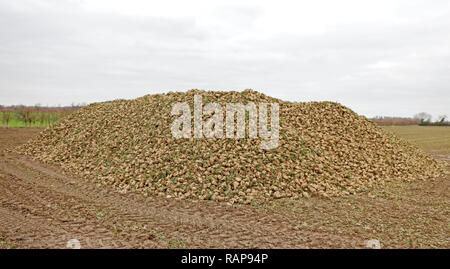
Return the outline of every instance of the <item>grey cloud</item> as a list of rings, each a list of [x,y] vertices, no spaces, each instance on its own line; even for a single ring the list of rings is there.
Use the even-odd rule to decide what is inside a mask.
[[[78,8],[66,9],[59,1],[56,8],[40,7],[36,10],[0,5],[0,104],[34,103],[67,104],[74,102],[94,102],[118,98],[132,98],[153,92],[199,88],[215,90],[238,90],[252,88],[283,99],[296,101],[323,100],[339,101],[358,112],[369,116],[380,115],[410,116],[419,111],[428,111],[434,115],[449,114],[450,93],[449,89],[450,53],[450,18],[446,2],[437,3],[437,8],[447,12],[433,18],[407,21],[393,25],[389,23],[340,24],[326,32],[313,35],[303,35],[296,33],[281,33],[265,39],[245,38],[263,13],[258,7],[219,7],[212,12],[218,24],[210,26],[200,25],[195,17],[170,18],[148,17],[137,17],[105,13],[86,12]],[[405,16],[420,16],[421,6],[430,4],[415,1],[404,10]],[[236,36],[245,37],[236,40]]]

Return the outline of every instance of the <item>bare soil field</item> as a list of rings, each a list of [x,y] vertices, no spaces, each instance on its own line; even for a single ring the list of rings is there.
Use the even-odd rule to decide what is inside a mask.
[[[43,129],[19,128],[10,129],[0,128],[0,248],[66,248],[67,240],[78,239],[82,248],[364,248],[366,239],[379,239],[383,248],[450,248],[449,210],[450,206],[450,177],[437,178],[432,181],[422,181],[407,183],[390,183],[367,192],[340,198],[304,198],[300,200],[282,199],[262,204],[240,205],[229,205],[224,202],[180,200],[144,196],[137,193],[122,193],[113,187],[95,183],[65,173],[56,167],[30,160],[31,159],[4,150],[24,143]],[[431,153],[438,152],[438,157],[449,162],[448,150],[439,150],[444,146],[437,144],[424,149]],[[442,134],[449,135],[450,128]]]

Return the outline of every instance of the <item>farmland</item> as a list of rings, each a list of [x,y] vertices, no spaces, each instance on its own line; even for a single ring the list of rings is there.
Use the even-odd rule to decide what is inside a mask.
[[[414,144],[419,147],[431,153],[436,156],[445,158],[450,156],[450,127],[444,126],[386,126],[382,128],[384,128],[392,132]]]
[[[31,107],[23,106],[16,106],[12,107],[0,107],[0,126],[8,128],[27,127],[32,127],[36,128],[43,127],[47,127],[52,125],[77,109],[79,109],[79,106],[65,107],[45,107],[35,106]]]
[[[327,199],[316,197],[297,200],[283,199],[267,203],[246,205],[229,205],[213,201],[199,201],[177,200],[155,197],[146,197],[136,193],[124,194],[111,187],[93,183],[66,173],[53,166],[43,164],[4,150],[21,144],[38,134],[43,129],[35,128],[0,128],[0,213],[0,248],[65,248],[68,239],[77,238],[83,247],[144,248],[245,248],[249,247],[288,248],[364,248],[364,241],[373,238],[380,239],[383,248],[450,248],[448,232],[450,196],[449,187],[450,177],[446,176],[429,181],[403,182],[388,183],[372,190],[345,197]],[[407,127],[392,127],[392,131],[416,144],[432,154],[438,153],[439,157],[450,150],[447,139],[450,129]]]
[[[296,199],[314,196],[332,197],[345,196],[391,181],[424,180],[442,175],[444,167],[431,157],[344,106],[334,102],[305,102],[291,103],[251,90],[223,92],[192,89],[186,92],[172,92],[165,94],[151,94],[132,100],[118,100],[91,105],[69,116],[54,128],[47,129],[34,139],[16,149],[18,153],[49,164],[55,164],[67,171],[91,180],[115,186],[125,192],[132,190],[139,191],[146,195],[184,199],[195,199],[247,204],[289,197]],[[268,113],[260,103],[271,103],[270,127],[275,131],[265,134],[264,124],[259,124],[258,136],[253,130],[252,138],[233,134],[233,130],[227,131],[229,138],[221,139],[224,114],[219,106],[212,123],[194,124],[194,138],[189,132],[190,102],[195,111],[207,110],[210,105],[228,106],[230,102],[237,105],[247,103],[248,107],[259,107],[259,118]],[[180,102],[184,105],[183,114],[177,117],[174,110]],[[248,127],[256,131],[255,124],[249,124],[257,118],[251,116]],[[186,137],[181,137],[177,126],[182,126]],[[241,120],[238,125],[245,128],[245,120]],[[251,109],[250,114],[255,115],[256,109]],[[202,114],[194,113],[201,119]],[[234,115],[227,112],[226,117]]]
[[[334,199],[333,201],[314,199],[291,202],[286,201],[272,203],[271,209],[298,218],[299,227],[314,229],[339,234],[350,234],[379,239],[385,247],[402,248],[450,248],[448,223],[450,222],[450,175],[428,181],[419,181],[406,183],[392,182],[368,192],[358,194],[352,197]],[[404,126],[389,126],[384,128],[407,140],[437,158],[450,164],[450,128],[446,127]]]

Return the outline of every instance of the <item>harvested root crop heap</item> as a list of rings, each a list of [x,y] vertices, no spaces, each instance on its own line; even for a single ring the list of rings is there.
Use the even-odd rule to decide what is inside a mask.
[[[114,185],[124,190],[139,190],[145,194],[176,198],[199,199],[246,203],[256,200],[266,200],[285,197],[332,196],[346,195],[392,180],[423,180],[438,176],[443,170],[442,165],[420,150],[338,103],[326,102],[295,103],[278,100],[250,90],[239,92],[211,92],[193,90],[186,92],[149,95],[133,100],[121,100],[92,104],[72,114],[56,125],[43,131],[41,135],[16,150],[42,161],[60,166],[64,169],[95,181]],[[171,115],[172,106],[178,102],[188,102],[192,111],[195,94],[203,96],[203,103],[218,103],[225,107],[226,103],[279,103],[279,147],[267,151],[260,147],[261,138],[246,138],[240,139],[174,138],[171,132],[171,124],[178,117]]]

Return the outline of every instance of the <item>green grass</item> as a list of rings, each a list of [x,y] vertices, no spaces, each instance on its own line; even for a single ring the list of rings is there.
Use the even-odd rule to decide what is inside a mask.
[[[7,126],[4,122],[2,122],[0,123],[0,127],[18,128],[29,127],[33,127],[44,128],[49,126],[53,124],[54,123],[47,123],[37,122],[30,124],[25,124],[25,122],[20,120],[15,119],[10,121],[9,121]]]
[[[5,117],[4,112],[0,112],[0,127],[17,128],[29,127],[40,128],[44,128],[52,125],[65,115],[59,112],[32,112],[32,117],[36,119],[31,123],[26,123],[19,113],[15,112],[6,112],[10,114],[10,119],[6,125]]]

